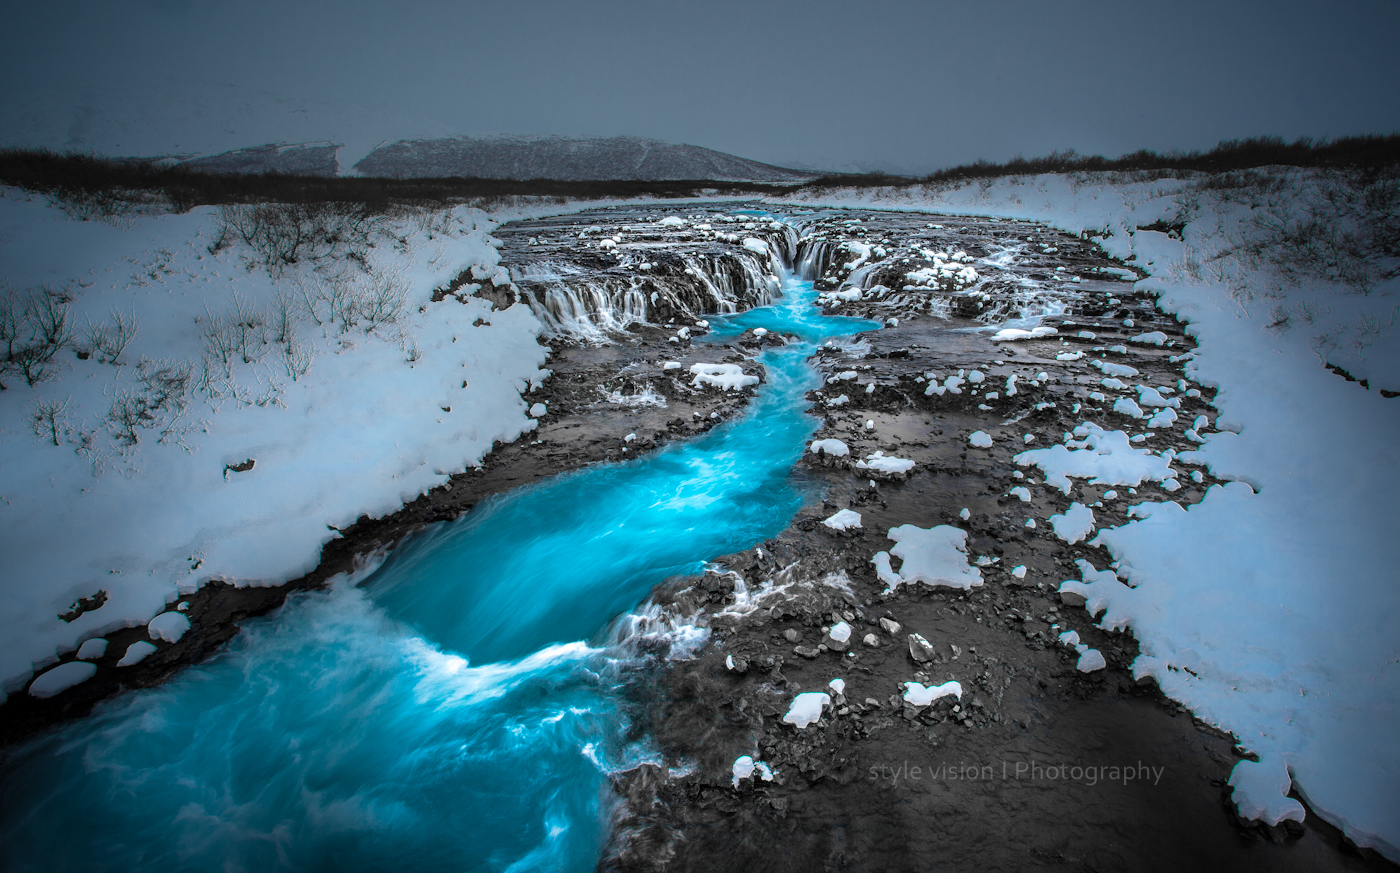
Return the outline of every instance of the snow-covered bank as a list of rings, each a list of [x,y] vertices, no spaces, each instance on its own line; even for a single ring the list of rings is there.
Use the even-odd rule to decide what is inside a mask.
[[[241,242],[210,252],[222,222],[214,209],[135,218],[122,225],[77,221],[25,193],[7,188],[0,197],[0,260],[6,304],[24,335],[38,306],[66,307],[70,341],[38,372],[7,371],[0,405],[0,622],[7,634],[0,656],[0,681],[14,694],[34,671],[107,630],[144,624],[179,596],[214,578],[245,585],[277,585],[315,568],[322,544],[361,515],[380,516],[483,458],[495,441],[508,441],[535,427],[522,393],[548,376],[538,321],[524,305],[494,312],[491,302],[464,294],[432,303],[432,291],[473,265],[492,273],[500,262],[488,230],[510,218],[467,209],[390,221],[372,236],[363,266],[343,259],[287,268],[278,279],[249,261],[251,250]],[[84,598],[86,611],[69,611]]]
[[[1200,503],[1185,509],[1171,502],[1144,504],[1135,511],[1140,519],[1097,535],[1115,560],[1114,570],[1090,572],[1064,589],[1085,595],[1104,626],[1129,628],[1141,644],[1136,673],[1155,677],[1165,692],[1237,737],[1260,761],[1239,763],[1231,779],[1241,814],[1271,822],[1300,817],[1303,809],[1286,794],[1292,784],[1317,811],[1358,843],[1400,860],[1400,756],[1389,734],[1400,713],[1400,602],[1389,545],[1393,496],[1400,488],[1400,461],[1394,451],[1400,404],[1378,389],[1400,390],[1400,343],[1393,331],[1398,283],[1375,270],[1358,282],[1352,272],[1269,255],[1266,214],[1277,224],[1298,226],[1330,182],[1321,174],[1277,171],[1212,187],[1187,180],[1074,177],[1012,178],[940,189],[854,192],[822,196],[823,205],[1016,217],[1101,236],[1104,249],[1150,274],[1138,287],[1161,294],[1160,307],[1186,321],[1200,346],[1187,371],[1200,385],[1216,388],[1217,432],[1205,435],[1194,459],[1234,485],[1211,489]],[[1369,380],[1370,391],[1325,370],[1324,361]]]

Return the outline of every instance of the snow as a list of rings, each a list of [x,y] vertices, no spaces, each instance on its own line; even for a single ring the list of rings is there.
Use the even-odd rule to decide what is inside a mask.
[[[89,679],[96,674],[97,666],[86,661],[71,661],[54,667],[37,677],[29,686],[28,693],[36,698],[48,698]]]
[[[1163,692],[1261,757],[1235,765],[1233,797],[1243,815],[1270,819],[1296,805],[1283,792],[1300,791],[1313,810],[1360,844],[1400,861],[1400,748],[1391,741],[1400,710],[1394,627],[1400,626],[1400,590],[1393,585],[1393,501],[1400,484],[1393,434],[1400,431],[1400,400],[1381,397],[1377,389],[1400,390],[1400,335],[1367,333],[1367,324],[1384,323],[1400,287],[1393,278],[1366,295],[1321,276],[1290,279],[1263,262],[1234,256],[1225,246],[1259,233],[1258,207],[1280,211],[1279,222],[1306,221],[1309,209],[1326,206],[1327,171],[1270,169],[1263,171],[1275,193],[1262,205],[1252,191],[1217,192],[1184,178],[1137,182],[1049,175],[920,189],[840,191],[802,200],[803,206],[857,206],[1040,220],[1072,233],[1093,230],[1106,250],[1149,274],[1133,290],[1157,296],[1159,309],[1181,321],[1199,346],[1186,371],[1221,414],[1221,433],[1199,434],[1200,449],[1179,457],[1230,483],[1212,487],[1189,509],[1170,503],[1140,505],[1132,521],[1096,536],[1118,563],[1126,582],[1098,582],[1100,624],[1129,629],[1140,643],[1134,671],[1155,677]],[[1143,451],[1132,457],[1125,436],[1103,466],[1060,471],[1059,482],[1068,493],[1068,475],[1098,476],[1130,485],[1168,473],[1168,463]],[[1181,240],[1139,227],[1185,217]],[[1371,382],[1369,390],[1326,371],[1323,360]],[[1292,327],[1272,326],[1285,310],[1294,314]],[[1189,259],[1212,266],[1191,272]]]
[[[906,474],[915,466],[915,461],[889,456],[884,456],[882,452],[878,451],[863,460],[856,462],[855,469],[865,471],[872,471],[889,476],[898,476]]]
[[[1091,648],[1086,648],[1081,652],[1075,668],[1080,672],[1089,673],[1106,668],[1107,664],[1106,660],[1099,650]]]
[[[766,241],[758,238],[746,238],[742,244],[743,248],[760,255],[768,255],[770,251]]]
[[[0,265],[11,286],[22,291],[46,283],[71,295],[70,317],[75,324],[114,325],[114,312],[136,316],[138,331],[114,364],[61,352],[54,378],[32,386],[8,378],[0,409],[0,620],[8,639],[0,654],[0,686],[14,692],[55,655],[118,628],[144,625],[176,597],[217,578],[239,586],[280,584],[314,569],[323,545],[362,515],[383,516],[481,460],[495,442],[509,442],[534,427],[521,394],[547,377],[539,322],[524,304],[497,311],[485,299],[466,297],[431,303],[432,291],[466,269],[500,270],[489,229],[523,212],[493,215],[464,207],[430,216],[394,219],[365,255],[369,271],[353,266],[342,286],[364,294],[378,282],[405,295],[395,320],[370,328],[332,323],[323,307],[318,325],[305,307],[290,306],[295,345],[308,365],[295,376],[269,329],[265,345],[252,340],[252,364],[233,358],[226,378],[217,360],[210,391],[198,387],[207,329],[239,308],[274,321],[279,294],[295,302],[302,287],[314,301],[331,278],[308,267],[286,269],[279,279],[248,263],[251,249],[241,243],[210,253],[219,225],[217,209],[130,217],[122,223],[82,222],[13,189],[0,189]],[[154,415],[159,428],[135,427],[136,444],[122,444],[105,420],[116,398],[144,396],[142,360],[191,367],[193,387]],[[36,439],[27,422],[38,401],[66,399],[69,434],[61,447]],[[68,623],[56,618],[75,600],[103,589],[108,602]],[[93,441],[85,457],[74,450],[82,431]],[[228,469],[254,460],[244,473]]]
[[[540,418],[547,414],[548,409],[546,404],[541,402],[535,402],[530,408],[528,414],[533,418]]]
[[[1024,486],[1015,486],[1008,492],[1009,496],[1015,496],[1023,502],[1029,502],[1031,499],[1031,495],[1029,489]]]
[[[146,641],[138,641],[131,644],[117,664],[118,667],[131,666],[140,662],[158,649],[154,644]]]
[[[1073,434],[1081,439],[1043,449],[1028,450],[1017,454],[1014,459],[1019,466],[1037,466],[1044,475],[1046,484],[1058,488],[1068,496],[1073,486],[1070,477],[1088,478],[1093,485],[1124,485],[1135,487],[1146,480],[1164,481],[1176,477],[1170,458],[1154,455],[1150,450],[1132,448],[1128,435],[1122,430],[1108,431],[1090,421],[1077,426]]]
[[[833,530],[844,531],[861,528],[861,514],[849,509],[842,509],[823,521],[823,525]]]
[[[1092,510],[1080,503],[1074,501],[1069,508],[1062,514],[1055,514],[1048,519],[1051,524],[1056,536],[1068,543],[1073,544],[1086,538],[1094,530],[1095,520]]]
[[[1012,328],[1002,329],[991,336],[992,342],[1006,342],[1040,338],[1054,335],[1058,332],[1053,328],[1045,326],[1029,330]]]
[[[737,788],[741,780],[750,778],[756,771],[760,777],[763,781],[772,781],[774,777],[770,766],[765,762],[757,760],[747,754],[736,758],[732,766],[733,786]]]
[[[108,647],[108,641],[100,637],[95,637],[84,642],[79,648],[77,652],[77,658],[84,660],[95,660],[102,657],[105,654]]]
[[[1135,418],[1142,418],[1144,414],[1142,410],[1136,402],[1130,398],[1118,398],[1115,402],[1112,408],[1112,412]]]
[[[190,628],[191,624],[188,618],[179,611],[170,611],[156,616],[147,625],[148,633],[153,640],[161,640],[171,643],[177,642]]]
[[[681,227],[686,225],[686,221],[682,218],[678,216],[668,216],[659,220],[658,224],[662,226],[675,227]]]
[[[1129,338],[1129,342],[1161,346],[1165,344],[1168,338],[1165,333],[1158,331],[1153,331],[1134,336]]]
[[[804,729],[819,720],[825,707],[830,704],[831,696],[823,692],[804,692],[796,695],[782,721],[793,725],[799,729]]]
[[[1106,377],[1129,377],[1139,375],[1139,371],[1131,366],[1118,364],[1099,359],[1090,361],[1092,366],[1104,373]]]
[[[992,440],[991,436],[984,432],[979,430],[970,434],[968,441],[972,447],[983,448],[989,448],[992,444]]]
[[[931,586],[945,586],[967,590],[982,584],[981,571],[967,563],[966,531],[946,525],[940,525],[927,529],[907,524],[891,529],[887,536],[897,544],[887,552],[879,552],[871,559],[877,569],[877,576],[892,590],[902,584],[918,582]],[[894,571],[890,562],[890,555],[902,559],[900,571]]]
[[[815,440],[809,447],[809,451],[814,454],[824,454],[834,457],[845,457],[849,455],[849,448],[842,440],[834,439]]]
[[[839,696],[844,695],[845,687],[845,680],[840,678],[834,678],[828,683],[833,693]],[[850,633],[848,624],[844,635],[838,639],[843,642],[849,639]],[[837,637],[834,627],[832,633],[833,638]]]
[[[744,374],[739,364],[695,363],[688,370],[696,376],[692,382],[693,387],[709,386],[728,391],[741,390],[759,383],[759,377]]]
[[[959,681],[952,680],[936,686],[926,686],[918,682],[906,682],[902,683],[905,689],[903,699],[908,703],[915,706],[926,706],[943,697],[951,696],[960,699],[962,691]]]

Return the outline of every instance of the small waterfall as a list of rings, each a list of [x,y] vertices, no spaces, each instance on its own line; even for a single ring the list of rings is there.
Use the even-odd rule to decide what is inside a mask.
[[[597,342],[634,324],[664,324],[676,320],[694,321],[708,314],[730,314],[770,304],[780,292],[779,271],[789,236],[774,232],[768,243],[779,251],[762,253],[746,249],[691,253],[656,252],[645,269],[590,269],[584,266],[547,261],[526,264],[513,272],[513,279],[523,298],[552,335]]]

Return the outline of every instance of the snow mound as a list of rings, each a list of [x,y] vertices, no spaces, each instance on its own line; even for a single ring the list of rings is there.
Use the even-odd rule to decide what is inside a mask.
[[[936,686],[926,686],[917,682],[907,682],[903,683],[905,690],[903,697],[904,701],[915,706],[926,706],[943,697],[950,696],[960,699],[962,691],[960,683],[954,679]]]
[[[995,342],[1006,342],[1027,340],[1056,335],[1056,329],[1046,326],[1028,330],[1012,328],[1003,329],[992,335],[991,340]]]
[[[809,446],[809,451],[814,454],[820,455],[824,454],[831,457],[845,457],[849,455],[849,447],[842,441],[838,439],[825,439],[815,441]]]
[[[688,370],[696,376],[692,382],[692,387],[712,387],[727,391],[743,389],[758,384],[760,379],[756,376],[744,374],[740,366],[736,364],[695,363]]]
[[[71,661],[59,665],[38,676],[29,686],[28,693],[37,698],[47,698],[52,697],[94,676],[97,670],[96,665],[85,661]]]
[[[131,666],[137,664],[156,651],[157,647],[152,643],[145,641],[137,641],[130,645],[117,665],[119,667]]]
[[[877,451],[864,460],[856,462],[854,468],[876,478],[885,479],[895,479],[904,478],[915,466],[915,462],[911,460],[885,456],[883,452]]]
[[[191,625],[189,619],[181,613],[176,611],[159,614],[149,622],[147,627],[150,637],[154,640],[161,640],[171,643],[178,642],[189,629]]]
[[[804,729],[819,720],[825,707],[830,704],[830,695],[824,692],[806,692],[796,695],[782,721],[793,725],[799,729]]]
[[[843,531],[861,528],[861,514],[849,509],[842,509],[823,521],[823,525],[832,530]]]
[[[944,586],[965,589],[982,585],[981,571],[967,563],[966,543],[967,535],[965,531],[946,525],[940,525],[927,529],[907,524],[891,529],[887,536],[897,544],[887,552],[878,552],[871,560],[876,565],[878,577],[888,585],[887,591],[891,591],[902,584],[918,582],[931,586]],[[893,570],[890,560],[891,555],[903,560],[899,572]]]
[[[1017,454],[1014,459],[1019,466],[1036,466],[1045,474],[1045,483],[1058,488],[1067,495],[1073,486],[1070,478],[1088,478],[1091,484],[1136,486],[1146,480],[1165,481],[1177,477],[1171,466],[1171,458],[1155,455],[1149,450],[1132,448],[1127,433],[1119,430],[1109,431],[1093,423],[1083,423],[1073,433],[1081,439],[1043,449],[1030,450]]]
[[[1076,543],[1084,539],[1093,531],[1095,524],[1095,518],[1091,508],[1074,501],[1065,513],[1052,515],[1049,519],[1055,534],[1059,538],[1070,544]]]
[[[773,781],[773,773],[769,765],[765,762],[756,760],[747,754],[736,758],[732,766],[733,787],[737,788],[742,780],[750,778],[756,771],[763,781]]]

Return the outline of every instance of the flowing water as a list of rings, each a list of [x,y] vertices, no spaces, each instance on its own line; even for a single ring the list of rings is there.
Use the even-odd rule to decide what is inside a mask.
[[[662,633],[680,650],[704,641],[700,629],[666,628],[655,610],[629,614],[667,576],[698,571],[708,559],[748,547],[784,529],[804,499],[790,480],[792,466],[815,428],[803,397],[819,378],[805,362],[818,341],[879,326],[873,322],[821,316],[810,284],[789,277],[777,304],[715,321],[712,338],[724,339],[756,325],[801,336],[803,340],[762,355],[767,380],[746,415],[697,439],[628,463],[599,465],[487,501],[469,514],[411,538],[378,568],[321,592],[294,595],[276,616],[249,622],[225,653],[155,689],[125,695],[16,752],[0,774],[0,866],[7,870],[589,870],[596,864],[610,809],[606,773],[647,758],[646,737],[633,738],[620,699],[644,635]]]

